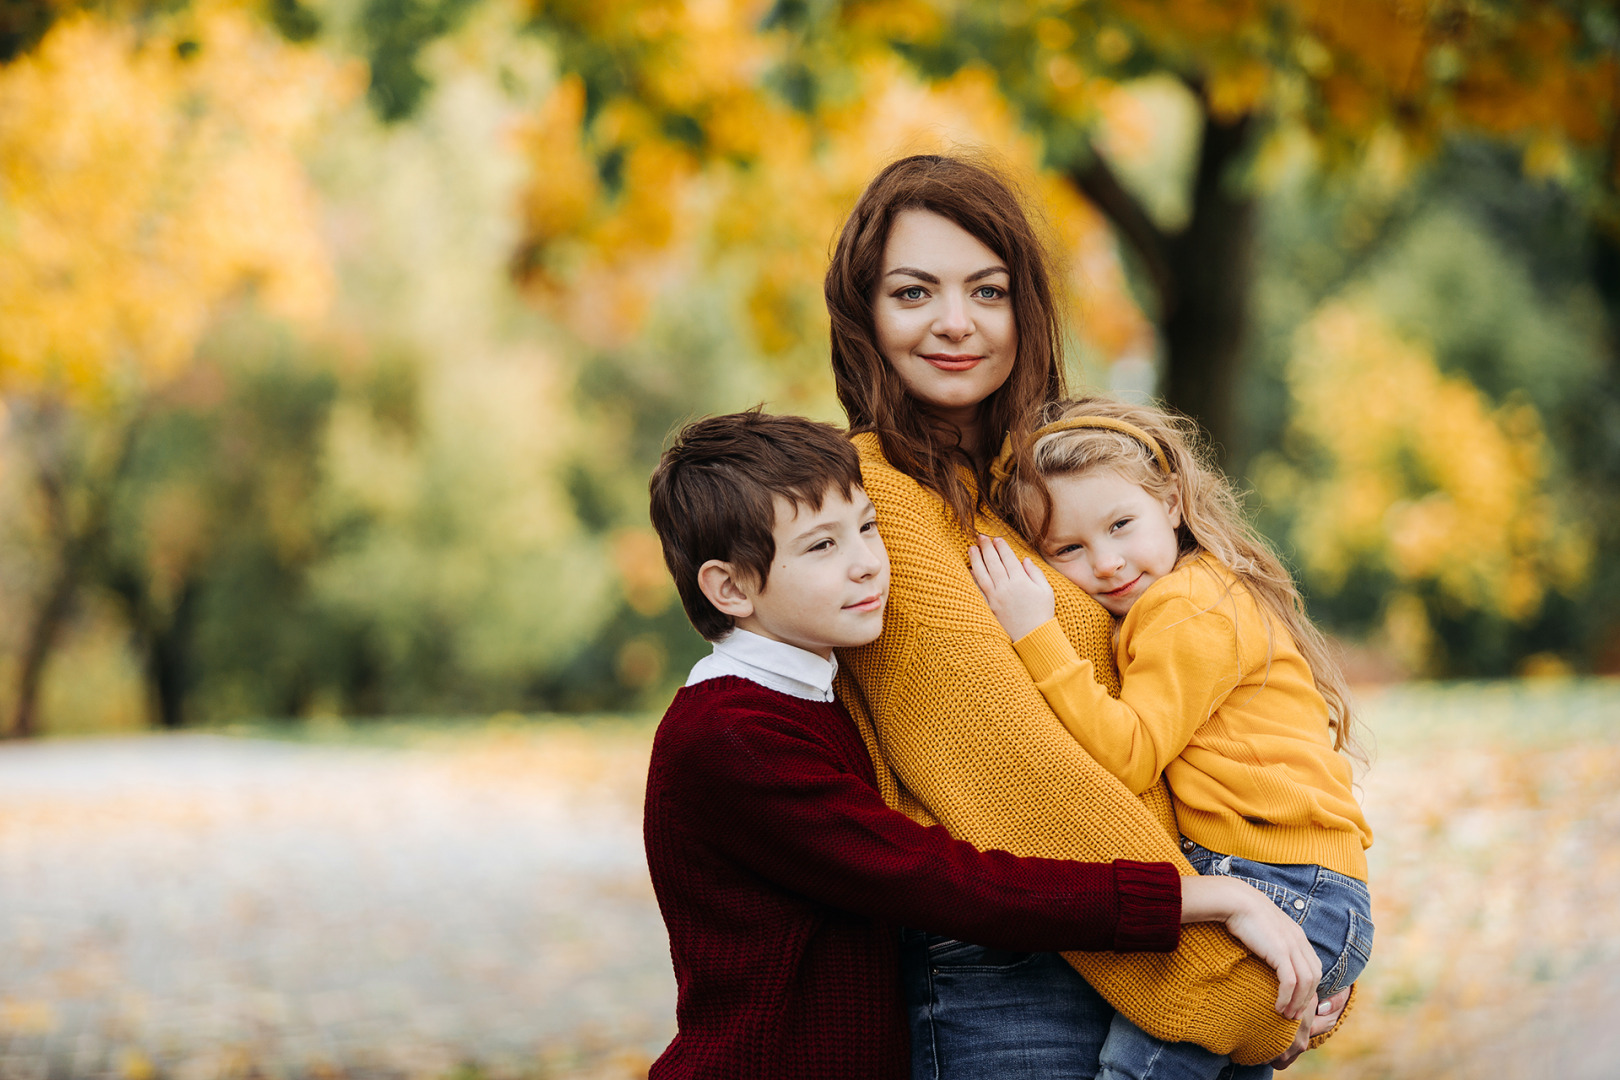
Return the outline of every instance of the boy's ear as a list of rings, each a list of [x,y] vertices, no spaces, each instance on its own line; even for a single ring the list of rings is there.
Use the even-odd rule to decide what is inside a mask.
[[[755,608],[749,592],[741,582],[732,564],[718,560],[709,560],[700,567],[698,573],[698,584],[701,592],[718,611],[736,620],[751,617]]]

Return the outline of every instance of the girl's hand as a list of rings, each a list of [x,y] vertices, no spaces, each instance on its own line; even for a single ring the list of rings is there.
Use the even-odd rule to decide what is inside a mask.
[[[1303,1020],[1317,1005],[1316,990],[1322,975],[1320,961],[1299,926],[1263,894],[1246,883],[1230,877],[1193,877],[1182,877],[1183,908],[1182,922],[1222,921],[1230,932],[1250,951],[1274,968],[1280,985],[1275,1009],[1288,1019]]]
[[[981,533],[977,544],[969,548],[970,570],[976,583],[985,595],[991,611],[1012,639],[1017,641],[1055,616],[1055,595],[1045,576],[1030,558],[1021,562],[1006,541],[998,537],[993,540]]]

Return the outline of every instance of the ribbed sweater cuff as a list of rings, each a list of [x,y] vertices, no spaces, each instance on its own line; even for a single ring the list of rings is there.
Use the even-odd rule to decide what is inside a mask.
[[[1178,946],[1181,914],[1181,893],[1179,873],[1170,863],[1145,863],[1116,859],[1113,864],[1119,901],[1119,912],[1113,948],[1119,952],[1171,952]]]
[[[1034,681],[1038,683],[1046,679],[1063,667],[1080,663],[1081,659],[1073,646],[1064,633],[1061,625],[1055,617],[1013,643],[1014,648]]]

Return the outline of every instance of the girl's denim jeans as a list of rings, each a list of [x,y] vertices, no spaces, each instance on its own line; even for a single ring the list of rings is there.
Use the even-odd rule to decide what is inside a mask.
[[[1153,1038],[1114,1011],[1057,953],[1027,954],[990,949],[907,929],[902,935],[902,969],[912,1033],[912,1080],[986,1080],[990,1078],[1082,1080],[1258,1080],[1272,1076],[1270,1066],[1236,1066],[1227,1058],[1190,1043],[1165,1043]],[[1312,865],[1270,865],[1224,856],[1184,839],[1183,851],[1199,874],[1236,876],[1261,890],[1301,925],[1323,963],[1324,976],[1317,993],[1324,998],[1354,981],[1368,960],[1374,933],[1366,884]]]
[[[1318,998],[1328,997],[1354,982],[1370,958],[1374,929],[1370,914],[1370,896],[1365,882],[1310,864],[1269,864],[1223,855],[1183,838],[1182,851],[1201,876],[1233,876],[1259,889],[1300,925],[1319,958],[1324,973],[1317,990]],[[1098,1080],[1210,1080],[1227,1075],[1235,1080],[1264,1080],[1273,1073],[1269,1066],[1234,1066],[1224,1057],[1192,1043],[1165,1043],[1143,1032],[1122,1015],[1114,1015],[1101,1055]]]

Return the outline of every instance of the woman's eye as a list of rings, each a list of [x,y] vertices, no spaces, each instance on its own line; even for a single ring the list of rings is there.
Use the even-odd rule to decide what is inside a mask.
[[[982,285],[974,291],[974,295],[983,300],[996,300],[1006,295],[1006,291],[997,286],[991,285]]]
[[[898,298],[909,301],[916,301],[925,298],[926,294],[925,290],[919,286],[910,286],[899,291]]]

